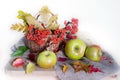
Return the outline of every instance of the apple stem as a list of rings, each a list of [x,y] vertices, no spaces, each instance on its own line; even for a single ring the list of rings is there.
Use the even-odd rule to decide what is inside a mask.
[[[50,54],[45,55],[48,57]]]

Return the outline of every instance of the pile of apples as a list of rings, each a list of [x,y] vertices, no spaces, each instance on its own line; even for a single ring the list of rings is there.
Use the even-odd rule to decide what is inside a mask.
[[[65,47],[65,53],[67,56],[69,58],[73,60],[78,60],[82,58],[84,56],[90,60],[95,61],[100,61],[102,56],[101,48],[97,45],[86,46],[85,42],[79,39],[73,39],[69,41],[68,41]]]
[[[85,42],[83,40],[79,39],[72,39],[68,41],[67,41],[64,48],[64,52],[65,56],[72,60],[79,60],[83,58],[84,57],[88,58],[89,60],[97,62],[101,60],[102,56],[102,52],[100,47],[96,45],[87,46]],[[35,63],[29,60],[26,60],[20,57],[17,58],[13,60],[12,66],[16,68],[25,66],[25,71],[27,74],[32,73],[35,69],[36,64],[38,67],[46,69],[53,68],[55,64],[56,64],[58,59],[57,58],[56,52],[55,54],[54,52],[47,50],[43,50],[45,51],[40,52],[38,56],[37,54],[37,58],[35,59],[35,55],[32,53],[31,53],[27,56],[30,57],[33,61],[35,60]]]
[[[70,59],[75,60],[79,60],[83,58],[84,56],[90,60],[93,61],[97,61],[97,62],[101,60],[102,55],[101,48],[99,46],[95,45],[90,46],[86,46],[85,42],[79,39],[72,39],[68,41],[65,46],[65,55]],[[47,50],[42,52],[38,55],[37,61],[37,65],[38,63],[39,67],[46,68],[51,68],[55,65],[57,61],[57,57],[54,52],[48,51]]]

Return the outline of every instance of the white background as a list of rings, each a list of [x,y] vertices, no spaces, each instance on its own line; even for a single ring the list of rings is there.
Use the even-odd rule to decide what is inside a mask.
[[[16,18],[17,14],[18,9],[19,10],[22,10],[32,14],[33,15],[35,15],[40,9],[43,5],[47,5],[51,10],[53,12],[58,14],[59,16],[59,21],[61,25],[63,25],[63,21],[70,18],[74,17],[79,19],[79,31],[87,32],[98,44],[112,55],[119,65],[120,63],[120,21],[120,0],[0,0],[0,80],[8,80],[12,79],[13,80],[18,80],[8,76],[4,71],[4,67],[8,61],[10,57],[10,47],[22,37],[23,35],[22,33],[11,30],[10,29],[11,24],[13,24],[21,21]],[[39,77],[38,79],[41,80],[44,78],[44,80],[55,80],[55,79],[51,77],[48,79],[44,77]],[[35,80],[35,78],[34,78],[30,80]]]

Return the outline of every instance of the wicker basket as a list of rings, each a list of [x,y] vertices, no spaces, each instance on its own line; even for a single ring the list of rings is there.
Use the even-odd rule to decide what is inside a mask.
[[[51,36],[48,36],[48,37],[42,45],[40,45],[33,41],[29,40],[26,39],[26,41],[27,45],[26,43],[27,46],[30,50],[30,52],[35,53],[39,53],[44,50],[46,49],[50,50],[54,50],[52,49],[56,47],[57,49],[59,46],[59,44],[55,45],[50,44],[49,41],[49,37]],[[41,17],[40,19],[41,15],[38,13],[40,12],[38,12],[35,17],[36,19],[36,20],[40,21]],[[50,13],[51,17],[55,15],[52,13]],[[47,24],[46,23],[46,28],[48,28]],[[57,21],[54,22],[57,23]],[[43,17],[43,16],[42,15],[42,17]],[[50,20],[50,17],[49,18]],[[50,47],[51,47],[51,48],[50,49]]]
[[[29,40],[25,41],[27,42],[27,46],[30,50],[30,52],[34,53],[38,53],[45,49],[45,44],[41,45],[40,45],[33,41]]]

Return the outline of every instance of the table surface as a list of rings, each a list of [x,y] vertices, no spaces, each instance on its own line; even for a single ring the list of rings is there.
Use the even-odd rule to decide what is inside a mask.
[[[53,76],[40,75],[34,74],[36,75],[20,75],[16,73],[15,76],[9,75],[5,73],[5,66],[9,60],[10,58],[11,50],[10,52],[10,47],[18,41],[23,35],[23,33],[18,32],[11,30],[10,29],[11,24],[13,24],[21,21],[16,18],[18,9],[19,10],[23,10],[32,14],[33,15],[35,15],[40,9],[43,5],[47,5],[54,13],[58,14],[59,18],[58,22],[59,22],[62,27],[63,25],[64,20],[74,17],[79,19],[79,31],[87,32],[86,36],[90,35],[91,37],[90,38],[97,42],[100,46],[109,52],[117,62],[119,65],[120,63],[120,57],[118,56],[120,51],[119,44],[120,46],[120,36],[119,38],[120,32],[120,8],[120,0],[75,0],[50,0],[29,0],[31,1],[25,0],[1,0],[0,3],[0,11],[1,9],[0,18],[1,23],[0,28],[1,26],[0,33],[0,57],[0,76],[1,74],[0,80],[19,80],[23,79],[30,80],[43,80],[41,79],[48,80],[57,80],[57,78]],[[119,76],[120,76],[120,72],[119,75],[117,77],[117,79],[114,79],[115,76],[114,76],[110,79],[107,78],[102,80],[120,80]]]

